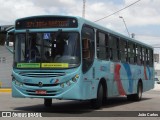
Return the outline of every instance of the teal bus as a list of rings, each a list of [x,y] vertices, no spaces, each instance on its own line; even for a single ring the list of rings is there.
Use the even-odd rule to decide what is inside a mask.
[[[12,78],[12,96],[19,98],[40,98],[44,99],[44,106],[52,106],[52,99],[79,100],[87,100],[91,101],[91,106],[94,108],[100,108],[103,102],[105,102],[108,97],[117,96],[126,96],[128,100],[134,100],[139,101],[142,97],[142,92],[148,91],[154,87],[153,49],[152,47],[148,45],[108,29],[80,17],[68,16],[33,16],[16,20],[14,33],[15,37],[14,52],[14,56]]]

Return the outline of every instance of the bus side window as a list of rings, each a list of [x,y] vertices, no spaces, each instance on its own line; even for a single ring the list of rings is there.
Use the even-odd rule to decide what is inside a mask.
[[[120,58],[122,62],[127,62],[127,52],[126,45],[126,41],[122,39],[120,39],[119,42],[119,48],[120,54]]]
[[[117,38],[117,59],[120,60],[121,60],[121,56],[120,47],[120,38]]]
[[[116,37],[111,35],[110,37],[109,35],[109,39],[110,51],[110,59],[116,62],[119,60],[118,53],[118,48],[119,50],[118,46],[119,38]]]
[[[143,47],[142,50],[142,57],[143,65],[146,65],[146,48]]]
[[[142,53],[141,46],[140,45],[136,45],[136,49],[137,53],[136,52],[137,60],[137,64],[140,65],[142,64]]]
[[[111,36],[109,36],[109,56],[110,60],[113,60],[113,44],[114,44]]]
[[[133,42],[129,42],[128,45],[128,62],[132,64],[136,63],[135,62],[135,44]]]
[[[98,32],[97,35],[97,57],[102,60],[103,60],[107,59],[107,54],[108,46],[107,48],[108,43],[107,45],[107,40],[108,40],[105,34],[101,32]]]
[[[147,50],[147,54],[146,52],[147,56],[147,65],[149,66],[150,57],[149,50],[148,48]]]
[[[150,49],[149,52],[149,66],[152,67],[153,67],[153,50]]]

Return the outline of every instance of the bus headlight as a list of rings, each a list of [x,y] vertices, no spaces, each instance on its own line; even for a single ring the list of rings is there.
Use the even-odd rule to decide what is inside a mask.
[[[60,87],[64,88],[64,83],[63,83],[59,85],[62,86]]]
[[[23,83],[18,81],[14,78],[12,78],[12,82],[13,80],[15,84],[19,86],[23,86]]]
[[[70,80],[65,83],[69,86],[71,85],[71,81]]]
[[[73,82],[77,82],[77,80],[79,77],[78,73],[77,75],[75,75],[72,79]]]
[[[60,84],[60,85],[63,89],[66,85],[69,86],[72,84],[76,83],[79,77],[78,73],[77,75],[76,75],[71,79],[65,82]]]

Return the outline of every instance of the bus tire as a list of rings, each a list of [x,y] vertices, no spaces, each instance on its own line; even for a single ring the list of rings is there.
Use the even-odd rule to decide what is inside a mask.
[[[140,82],[138,82],[137,89],[137,93],[135,94],[127,95],[127,99],[130,101],[140,101],[142,98],[142,94],[143,90],[142,83]]]
[[[103,96],[103,87],[101,83],[99,83],[97,93],[97,98],[96,99],[92,99],[91,102],[91,104],[92,108],[97,109],[98,109],[102,106]]]
[[[52,104],[52,99],[47,99],[49,98],[45,99],[44,100],[44,106],[46,107],[50,107]]]
[[[136,92],[134,99],[135,97],[135,101],[140,101],[142,98],[142,94],[143,90],[142,83],[140,82],[138,82],[137,90],[137,94]]]

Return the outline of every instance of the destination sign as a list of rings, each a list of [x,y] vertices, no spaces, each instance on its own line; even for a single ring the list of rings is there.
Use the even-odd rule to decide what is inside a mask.
[[[17,20],[16,23],[16,29],[34,29],[38,28],[36,29],[45,28],[74,28],[78,27],[78,23],[76,18],[70,17],[33,17],[29,18],[26,18]]]

